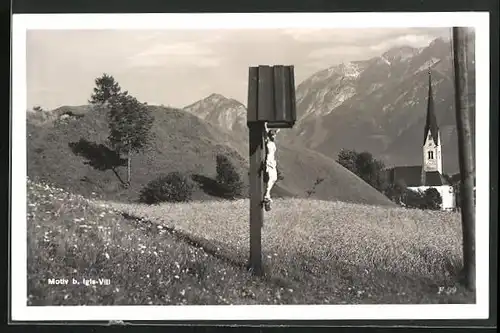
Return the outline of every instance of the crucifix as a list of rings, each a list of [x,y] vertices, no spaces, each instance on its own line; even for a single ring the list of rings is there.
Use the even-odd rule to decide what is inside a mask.
[[[292,128],[296,120],[296,109],[294,75],[294,66],[266,66],[250,67],[249,72],[248,102],[247,113],[247,124],[249,128],[250,186],[250,257],[248,267],[254,275],[262,275],[261,232],[264,220],[264,209],[268,212],[271,208],[271,190],[277,179],[277,168],[275,155],[276,149],[275,137],[280,128]]]

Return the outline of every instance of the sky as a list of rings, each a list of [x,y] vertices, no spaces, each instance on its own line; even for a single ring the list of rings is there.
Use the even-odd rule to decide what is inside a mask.
[[[28,30],[27,35],[27,108],[38,105],[47,110],[64,105],[79,105],[86,104],[91,95],[95,79],[104,73],[112,75],[122,87],[141,101],[151,104],[179,107],[184,107],[213,93],[218,93],[246,104],[247,92],[248,67],[260,65],[295,65],[296,85],[316,72],[343,62],[368,59],[382,54],[390,48],[405,45],[420,47],[428,45],[434,39],[440,37],[449,39],[451,29],[439,28],[390,28],[384,29],[351,28],[347,29],[292,29],[260,30],[256,29],[240,30],[85,30]]]

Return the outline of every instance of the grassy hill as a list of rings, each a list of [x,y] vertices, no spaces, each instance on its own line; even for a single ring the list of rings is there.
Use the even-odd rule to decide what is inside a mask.
[[[49,181],[74,193],[121,201],[135,201],[140,191],[145,184],[159,175],[173,171],[183,171],[192,175],[199,175],[208,182],[215,177],[215,156],[219,153],[226,153],[235,165],[246,185],[247,184],[248,146],[247,142],[227,132],[184,111],[156,106],[149,106],[149,110],[154,114],[155,120],[153,126],[154,137],[145,152],[132,157],[132,183],[129,189],[122,189],[118,177],[125,178],[126,168],[121,166],[115,174],[112,170],[98,171],[85,164],[85,160],[72,152],[69,145],[82,139],[99,144],[105,143],[108,132],[105,114],[100,110],[87,107],[64,107],[57,110],[56,116],[49,117],[43,121],[33,121],[32,112],[28,113],[27,131],[28,175],[33,178]],[[279,145],[278,160],[284,179],[277,185],[273,195],[277,197],[289,196],[302,197],[310,196],[315,199],[348,201],[376,205],[393,205],[388,199],[357,177],[330,159],[316,152],[288,145]],[[201,183],[194,193],[194,199],[200,200],[213,198],[202,189],[205,184]],[[319,179],[325,179],[310,193],[315,183]]]
[[[89,196],[93,193],[102,197],[128,201],[136,200],[141,189],[146,183],[163,173],[174,171],[183,171],[192,175],[204,175],[209,178],[215,176],[215,156],[219,153],[227,153],[242,175],[245,168],[245,160],[241,158],[235,149],[223,144],[230,140],[210,124],[204,124],[195,117],[178,110],[149,107],[155,118],[153,126],[153,138],[144,153],[133,156],[132,160],[131,185],[129,189],[123,189],[117,176],[111,170],[99,171],[85,164],[85,159],[74,154],[69,145],[82,139],[99,144],[105,144],[108,133],[108,129],[105,114],[96,109],[73,107],[64,107],[65,110],[82,117],[57,118],[41,123],[34,123],[28,117],[28,175],[37,179],[43,179],[59,185],[75,193]],[[194,199],[206,199],[211,198],[198,187],[194,194]],[[126,167],[120,167],[117,171],[122,180],[126,178]],[[289,195],[284,190],[282,194]]]
[[[282,199],[267,216],[263,232],[263,259],[266,275],[262,278],[251,277],[245,267],[248,251],[247,199],[234,202],[205,202],[151,206],[93,200],[69,193],[60,188],[28,180],[27,189],[28,272],[27,305],[98,305],[235,304],[365,304],[474,303],[474,296],[456,284],[456,273],[461,264],[461,235],[459,214],[436,211],[424,211],[385,207],[368,207],[364,205],[299,199]],[[109,284],[85,286],[82,277],[89,279],[109,279]],[[61,285],[49,285],[49,278],[63,277],[72,282]],[[73,285],[72,278],[80,283]]]

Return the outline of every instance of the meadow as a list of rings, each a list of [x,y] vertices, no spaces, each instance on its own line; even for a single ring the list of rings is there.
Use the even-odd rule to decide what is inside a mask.
[[[264,277],[254,277],[245,269],[248,253],[248,216],[249,204],[248,200],[180,203],[176,204],[144,205],[106,201],[74,195],[48,184],[28,180],[28,305],[101,305],[134,304],[138,305],[199,304],[359,304],[474,303],[475,296],[455,283],[461,264],[461,230],[459,213],[427,211],[308,199],[283,198],[275,201],[272,211],[265,214],[265,224],[262,231]],[[110,285],[49,285],[48,278],[109,279]]]

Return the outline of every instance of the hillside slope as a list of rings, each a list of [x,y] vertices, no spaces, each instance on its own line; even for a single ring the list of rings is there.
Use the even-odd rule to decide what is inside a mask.
[[[70,118],[52,121],[41,124],[34,124],[28,119],[28,175],[36,179],[44,179],[76,193],[89,196],[95,193],[109,199],[127,201],[136,200],[141,189],[145,184],[159,175],[173,171],[181,171],[214,179],[216,172],[215,156],[219,153],[226,153],[236,166],[243,180],[247,185],[248,147],[247,142],[238,138],[222,129],[184,111],[154,106],[148,106],[155,118],[153,129],[154,137],[145,152],[132,157],[132,180],[130,189],[122,189],[116,175],[111,171],[98,171],[84,164],[84,159],[73,154],[68,144],[83,139],[98,143],[105,143],[107,135],[106,116],[98,110],[82,110],[78,108],[72,108],[74,114],[83,114],[79,119]],[[379,205],[393,205],[388,199],[354,175],[330,159],[313,151],[279,144],[278,159],[284,178],[276,187],[273,196],[288,196],[305,197],[318,178],[325,178],[310,196],[322,200],[337,200]],[[211,198],[199,188],[194,195],[194,199],[207,199]],[[125,178],[126,169],[122,167],[118,171],[121,176]]]
[[[79,107],[65,107],[75,114],[83,115],[79,118],[58,119],[40,124],[33,123],[28,117],[28,173],[30,177],[45,179],[76,193],[89,196],[94,192],[105,197],[127,201],[137,199],[141,189],[146,183],[162,174],[174,171],[184,171],[191,174],[198,174],[210,177],[215,176],[215,156],[219,153],[227,153],[241,174],[246,163],[235,150],[223,144],[227,139],[209,124],[202,123],[199,119],[177,110],[170,110],[149,106],[150,110],[154,113],[153,138],[144,153],[132,156],[131,185],[129,190],[122,189],[118,178],[111,170],[99,171],[85,164],[85,159],[72,153],[69,144],[77,142],[81,139],[103,145],[106,141],[108,129],[105,115],[98,110],[84,110]],[[207,199],[203,191],[197,190],[194,195],[195,199]],[[123,180],[126,176],[126,167],[120,167],[117,171]]]

